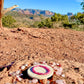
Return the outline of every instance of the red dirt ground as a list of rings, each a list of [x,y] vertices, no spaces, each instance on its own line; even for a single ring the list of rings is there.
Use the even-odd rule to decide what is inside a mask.
[[[84,32],[79,31],[75,31],[61,28],[59,29],[49,29],[27,28],[20,28],[10,29],[4,28],[4,30],[0,30],[0,67],[10,64],[12,62],[16,63],[17,62],[26,60],[29,61],[31,60],[34,61],[38,60],[39,62],[40,60],[42,61],[44,60],[49,61],[51,60],[61,62],[59,63],[64,63],[66,59],[67,61],[67,63],[76,63],[83,67],[83,68],[80,69],[84,69]],[[2,81],[0,84],[5,84],[6,82],[5,80],[5,83],[3,82],[5,79],[5,78],[2,79],[0,78]],[[84,77],[84,72],[82,72],[82,77]],[[0,72],[2,74],[5,72]],[[69,84],[73,84],[71,83],[66,83]],[[69,73],[68,76],[70,75]],[[24,84],[26,84],[25,82]],[[82,84],[81,82],[80,84]],[[60,61],[61,60],[63,61]]]

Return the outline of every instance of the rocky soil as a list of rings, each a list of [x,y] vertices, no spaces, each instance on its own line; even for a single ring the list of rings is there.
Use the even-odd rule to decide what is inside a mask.
[[[57,62],[61,64],[63,68],[63,73],[66,75],[63,78],[59,76],[55,78],[55,80],[60,79],[62,79],[66,81],[66,84],[84,84],[84,32],[70,30],[61,28],[59,29],[41,29],[35,28],[37,29],[31,28],[20,28],[10,29],[4,28],[4,30],[0,30],[0,84],[28,84],[27,79],[22,79],[22,82],[12,83],[14,78],[15,77],[11,77],[7,74],[10,72],[13,72],[18,70],[20,66],[21,66],[26,63],[32,63],[36,61],[36,62],[43,61],[47,61],[47,63],[51,62],[52,61],[57,63]]]

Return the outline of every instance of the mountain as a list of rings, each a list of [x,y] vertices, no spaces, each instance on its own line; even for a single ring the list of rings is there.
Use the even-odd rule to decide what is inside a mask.
[[[11,11],[17,11],[23,14],[30,15],[39,15],[50,16],[54,15],[54,12],[48,11],[49,10],[44,10],[32,9],[25,9],[15,8]]]

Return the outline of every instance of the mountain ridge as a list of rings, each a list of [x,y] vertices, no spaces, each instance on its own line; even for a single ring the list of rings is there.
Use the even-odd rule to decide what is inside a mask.
[[[10,11],[15,11],[19,12],[23,14],[30,15],[39,15],[50,16],[54,15],[54,12],[47,10],[34,9],[23,9],[19,8],[15,8],[12,10]]]

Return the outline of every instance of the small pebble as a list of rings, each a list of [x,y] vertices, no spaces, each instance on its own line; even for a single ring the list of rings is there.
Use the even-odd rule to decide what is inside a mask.
[[[59,63],[58,63],[55,65],[59,65]]]
[[[74,68],[75,72],[79,73],[77,72],[79,72],[79,68]]]
[[[34,79],[33,78],[32,83],[37,83],[38,81],[38,79]]]
[[[31,79],[30,81],[29,79],[29,83],[32,83]]]
[[[62,72],[64,70],[60,67],[58,70]]]
[[[11,76],[16,76],[16,73],[14,72],[9,72],[8,75]]]
[[[59,76],[63,73],[61,71],[57,71],[56,74],[57,75]]]
[[[26,68],[28,65],[29,64],[25,64]]]
[[[72,82],[72,84],[75,84],[75,82]]]
[[[51,67],[54,67],[54,65],[51,65]]]
[[[18,74],[16,77],[18,81],[22,81],[22,80]]]
[[[58,68],[56,67],[54,67],[54,70],[58,70]]]
[[[23,74],[21,74],[18,76],[23,76]]]
[[[21,70],[24,70],[26,68],[23,64],[23,66],[21,66]]]
[[[54,63],[53,61],[53,65],[56,65],[55,61]]]
[[[36,62],[32,63],[35,65],[38,65],[38,63]]]
[[[59,84],[66,84],[64,80],[56,80],[56,83]]]
[[[15,74],[19,75],[21,71],[19,70],[15,72],[17,73]]]
[[[65,74],[62,74],[62,77],[65,77]]]
[[[43,64],[47,63],[45,62],[47,61],[43,61]]]
[[[57,63],[57,66],[60,67],[61,67],[61,64]]]
[[[47,81],[47,84],[50,84],[50,81]]]
[[[11,76],[14,74],[11,72],[9,72],[8,75]]]

